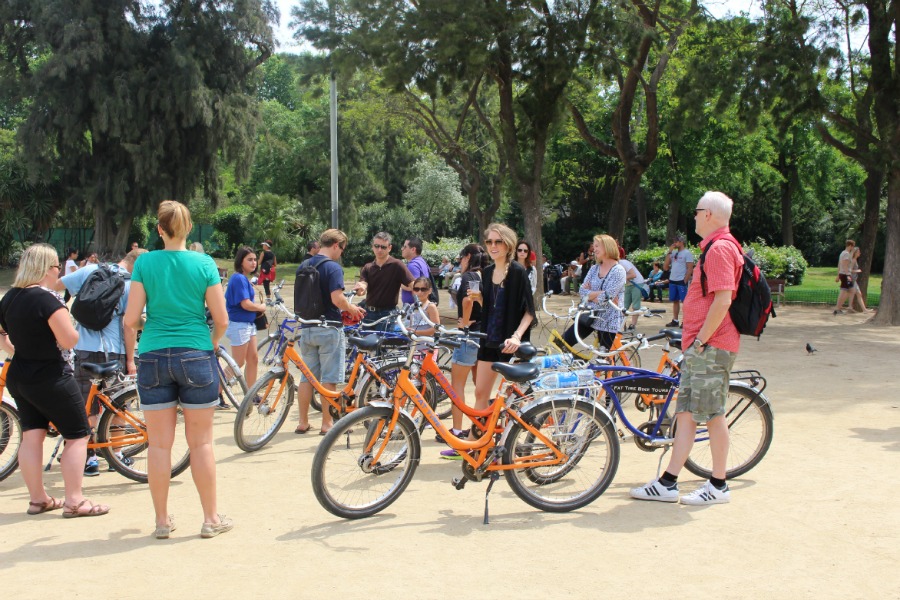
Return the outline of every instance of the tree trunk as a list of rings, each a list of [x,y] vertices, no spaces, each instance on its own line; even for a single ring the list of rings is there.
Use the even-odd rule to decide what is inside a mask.
[[[879,169],[867,168],[867,176],[865,182],[866,197],[865,214],[862,229],[861,239],[859,244],[860,252],[860,265],[861,272],[858,279],[858,283],[864,298],[867,291],[867,287],[874,255],[880,214],[881,197],[884,179],[884,172]]]
[[[627,165],[623,170],[622,176],[617,183],[614,193],[613,202],[610,208],[607,232],[621,244],[623,240],[624,233],[630,200],[639,186],[643,171]]]
[[[792,200],[794,192],[799,186],[799,177],[797,165],[786,156],[783,150],[779,155],[779,170],[784,179],[781,185],[781,213],[782,235],[782,242],[784,246],[794,246],[794,241],[792,219]]]
[[[93,251],[97,252],[99,258],[104,261],[115,261],[120,259],[126,251],[130,231],[134,216],[121,217],[118,224],[115,217],[104,210],[98,202],[94,206],[94,220],[95,226],[93,242],[91,244]]]
[[[889,173],[888,190],[888,203],[885,218],[886,239],[885,258],[881,295],[878,311],[871,321],[875,325],[900,325],[900,165],[894,162]]]
[[[522,192],[522,204],[525,236],[533,245],[533,249],[536,255],[537,271],[537,279],[536,296],[540,298],[544,294],[543,286],[542,267],[539,259],[543,253],[540,208],[541,181],[538,177],[527,184],[521,186]]]
[[[647,209],[646,195],[642,186],[639,186],[635,193],[637,217],[639,232],[639,248],[647,248],[649,244]]]
[[[675,236],[678,232],[678,223],[680,211],[680,204],[679,199],[672,197],[668,203],[668,214],[665,245],[670,245],[673,241]]]

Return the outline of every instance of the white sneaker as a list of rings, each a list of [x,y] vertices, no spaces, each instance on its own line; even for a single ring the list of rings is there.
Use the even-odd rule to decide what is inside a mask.
[[[705,505],[730,503],[730,491],[727,486],[724,490],[719,490],[707,480],[701,487],[681,498],[681,503],[687,505],[701,506]]]
[[[631,489],[629,494],[633,498],[643,500],[649,500],[674,503],[679,501],[678,485],[676,483],[669,487],[663,486],[658,479],[647,483],[643,486]]]

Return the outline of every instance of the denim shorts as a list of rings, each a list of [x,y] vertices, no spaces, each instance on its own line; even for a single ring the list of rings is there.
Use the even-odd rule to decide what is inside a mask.
[[[226,335],[232,347],[245,345],[253,339],[256,335],[257,330],[254,322],[246,323],[248,322],[230,321],[225,335]]]
[[[303,328],[298,343],[298,349],[304,362],[317,380],[321,383],[340,385],[344,381],[346,345],[345,338],[342,331],[328,327],[313,326],[313,327]],[[304,382],[309,381],[301,373],[299,381]]]
[[[452,355],[452,363],[457,365],[469,367],[475,365],[477,361],[478,347],[474,342],[468,341],[464,341],[459,347],[454,349]]]
[[[701,423],[724,414],[730,381],[730,375],[737,353],[710,346],[702,352],[691,346],[683,354],[684,363],[681,374],[678,397],[676,403],[676,412],[691,412],[695,422]]]
[[[219,382],[215,353],[211,351],[175,347],[157,350],[140,354],[137,368],[137,384],[141,407],[143,411],[174,408],[179,402],[184,409],[201,409],[214,407],[218,404]]]
[[[669,301],[682,301],[686,298],[687,292],[687,285],[670,283],[669,286]]]

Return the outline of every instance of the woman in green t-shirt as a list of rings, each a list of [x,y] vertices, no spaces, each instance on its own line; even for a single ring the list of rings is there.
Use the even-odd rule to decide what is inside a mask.
[[[232,529],[232,520],[217,513],[215,460],[212,445],[214,407],[218,404],[218,375],[214,350],[229,324],[217,266],[208,255],[187,251],[186,238],[193,227],[189,210],[180,202],[164,201],[159,206],[157,229],[165,245],[164,250],[143,254],[135,263],[125,319],[126,326],[137,327],[146,305],[147,317],[139,347],[140,355],[137,371],[138,390],[147,425],[149,439],[148,470],[149,485],[156,516],[155,538],[166,539],[175,526],[167,505],[171,471],[171,451],[174,441],[178,405],[183,409],[186,438],[190,449],[192,475],[199,494],[204,516],[201,537],[212,537]],[[207,305],[214,321],[212,337],[206,322],[205,312]]]

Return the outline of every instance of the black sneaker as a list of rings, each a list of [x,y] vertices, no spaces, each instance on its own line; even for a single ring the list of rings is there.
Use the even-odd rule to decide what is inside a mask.
[[[677,320],[673,320],[667,324],[666,327],[679,327],[679,324]]]

